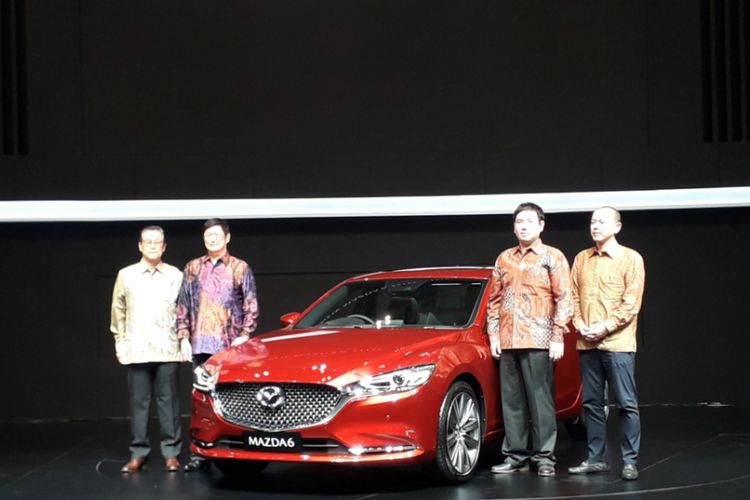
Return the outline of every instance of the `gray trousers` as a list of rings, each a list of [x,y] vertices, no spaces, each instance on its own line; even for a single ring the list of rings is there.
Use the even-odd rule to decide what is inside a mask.
[[[131,458],[144,458],[149,455],[151,448],[148,433],[150,409],[150,405],[153,393],[157,408],[160,426],[160,443],[161,453],[164,458],[170,458],[177,457],[181,451],[182,439],[181,423],[179,409],[178,374],[179,363],[174,362],[164,363],[142,363],[128,365],[128,384],[130,396],[130,408],[132,439],[130,447]]]
[[[500,362],[500,380],[505,437],[501,448],[507,463],[518,464],[530,461],[537,466],[555,464],[554,450],[556,442],[557,431],[554,396],[554,362],[550,360],[548,350],[534,349],[510,349],[502,351]]]

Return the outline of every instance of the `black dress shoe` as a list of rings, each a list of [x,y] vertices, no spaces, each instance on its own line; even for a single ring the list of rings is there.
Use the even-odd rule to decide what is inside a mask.
[[[187,462],[183,468],[184,472],[193,472],[201,470],[208,470],[211,464],[209,460],[200,459],[193,457]]]
[[[590,463],[584,460],[580,465],[568,468],[568,473],[572,475],[592,474],[593,473],[609,472],[610,468],[609,464],[605,462]]]
[[[504,462],[504,463],[496,465],[491,468],[491,472],[497,474],[508,474],[518,472],[524,472],[529,470],[528,464],[523,462],[517,463]]]
[[[635,480],[639,478],[639,473],[635,464],[627,464],[623,467],[621,476],[623,480]]]
[[[133,458],[119,470],[123,473],[134,473],[146,467],[146,458]]]
[[[555,470],[554,466],[547,464],[542,465],[538,466],[537,471],[538,476],[545,477],[550,477],[555,476]]]
[[[165,460],[165,470],[169,472],[176,472],[180,470],[181,466],[179,460],[175,457],[170,457]]]

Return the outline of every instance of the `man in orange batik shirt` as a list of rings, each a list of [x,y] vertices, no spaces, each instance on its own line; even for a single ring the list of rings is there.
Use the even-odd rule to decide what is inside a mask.
[[[491,282],[491,290],[488,305],[488,330],[493,358],[500,359],[500,383],[505,434],[502,449],[506,461],[491,468],[492,473],[504,474],[527,470],[529,461],[535,465],[539,476],[555,476],[555,460],[554,452],[557,436],[554,395],[554,364],[564,353],[563,337],[572,314],[569,266],[565,257],[560,250],[543,244],[540,236],[545,224],[544,212],[537,204],[523,202],[514,212],[514,232],[519,244],[502,252],[497,259]],[[529,432],[532,438],[529,450]]]
[[[637,462],[640,444],[640,420],[635,379],[636,325],[644,288],[645,274],[643,259],[639,253],[618,243],[616,236],[622,228],[620,213],[612,207],[603,207],[592,212],[590,231],[594,246],[580,252],[575,258],[572,270],[574,313],[573,324],[582,336],[577,342],[583,386],[584,419],[587,433],[588,449],[587,459],[579,465],[568,469],[569,474],[586,474],[610,471],[607,460],[606,437],[605,393],[608,382],[618,408],[621,431],[621,451],[624,464],[621,475],[624,480],[638,479]]]

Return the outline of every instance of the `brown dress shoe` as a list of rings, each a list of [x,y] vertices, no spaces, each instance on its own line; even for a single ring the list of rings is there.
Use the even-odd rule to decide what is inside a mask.
[[[176,472],[180,470],[181,469],[181,465],[178,459],[174,457],[170,458],[165,459],[165,470],[169,472]]]
[[[123,473],[134,473],[145,467],[144,466],[146,461],[145,458],[133,458],[127,463],[119,470]]]

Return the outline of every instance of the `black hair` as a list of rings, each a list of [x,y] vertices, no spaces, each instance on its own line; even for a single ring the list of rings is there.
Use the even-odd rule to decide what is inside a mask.
[[[545,221],[545,215],[543,209],[538,205],[530,202],[520,203],[513,213],[513,221],[515,222],[516,217],[520,212],[527,211],[532,211],[536,213],[538,217],[539,222]]]
[[[209,229],[216,226],[220,226],[224,234],[229,234],[230,230],[229,225],[224,219],[216,218],[211,218],[206,221],[203,225],[202,234],[206,232]]]

